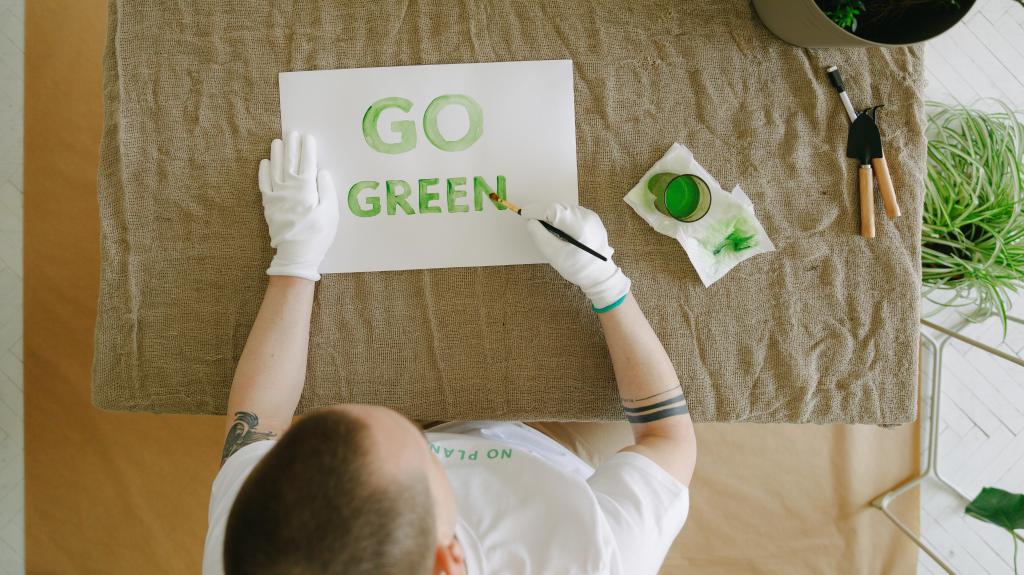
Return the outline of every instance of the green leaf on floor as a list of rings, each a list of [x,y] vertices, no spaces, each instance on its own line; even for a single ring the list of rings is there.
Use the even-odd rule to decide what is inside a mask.
[[[1015,529],[1024,529],[1024,494],[1013,493],[996,488],[984,487],[978,495],[967,506],[965,511],[968,515],[1004,528],[1011,531]]]

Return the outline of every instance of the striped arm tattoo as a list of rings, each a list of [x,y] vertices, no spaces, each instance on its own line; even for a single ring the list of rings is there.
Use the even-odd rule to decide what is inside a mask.
[[[227,433],[222,454],[221,466],[233,454],[245,446],[258,441],[275,438],[276,434],[272,432],[255,431],[259,423],[259,418],[253,413],[241,411],[235,413],[235,419]]]
[[[649,423],[670,417],[688,414],[688,407],[680,385],[678,385],[670,389],[647,397],[636,399],[621,398],[623,408],[627,421],[631,424],[638,424]]]

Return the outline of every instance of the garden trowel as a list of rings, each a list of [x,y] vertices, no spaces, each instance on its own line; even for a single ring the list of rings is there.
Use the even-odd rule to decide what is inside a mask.
[[[896,200],[890,174],[883,152],[880,135],[874,114],[881,105],[870,108],[859,114],[855,111],[846,91],[841,74],[836,66],[831,66],[826,69],[829,80],[838,93],[851,123],[848,134],[848,157],[858,159],[861,163],[860,175],[861,197],[862,236],[874,237],[873,181],[873,175],[877,174],[879,189],[887,215],[892,218],[902,215]]]
[[[880,136],[873,120],[866,112],[861,112],[850,126],[848,137],[847,157],[856,159],[860,162],[859,175],[860,208],[861,222],[861,235],[866,238],[875,238],[873,183],[873,172],[871,164],[875,142],[880,150]]]
[[[878,182],[879,191],[886,213],[891,218],[898,217],[902,214],[897,203],[892,182],[887,163],[884,156],[880,135],[875,116],[876,111],[880,106],[867,109],[864,113],[870,120],[870,124],[863,127],[869,140],[871,163]],[[850,134],[852,138],[853,131],[851,126]]]

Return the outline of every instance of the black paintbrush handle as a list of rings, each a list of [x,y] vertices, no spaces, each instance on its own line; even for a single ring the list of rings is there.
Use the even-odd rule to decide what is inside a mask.
[[[607,261],[607,258],[574,238],[568,234],[554,226],[543,220],[538,220],[547,230],[557,237],[572,244],[603,261]]]

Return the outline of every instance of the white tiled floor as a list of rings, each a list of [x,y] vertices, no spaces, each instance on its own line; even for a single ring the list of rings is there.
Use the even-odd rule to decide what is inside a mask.
[[[943,361],[943,388],[939,430],[939,465],[942,475],[969,496],[975,496],[983,486],[993,486],[1016,492],[1024,491],[1024,369],[963,343],[953,342],[946,346]],[[1006,532],[963,515],[965,501],[949,489],[935,482],[927,482],[921,490],[921,530],[924,537],[958,573],[1012,573],[1012,543]],[[1013,354],[1024,357],[1024,326],[1011,324],[1005,341],[998,320],[992,319],[982,324],[968,324],[960,332]],[[945,572],[922,552],[918,572],[939,575]],[[956,324],[956,316],[947,311],[931,319],[945,325]],[[1024,310],[1024,293],[1015,298],[1015,310]],[[929,399],[932,391],[927,386],[923,392]],[[923,432],[922,457],[927,446]],[[927,426],[927,413],[922,413],[923,425]],[[925,377],[930,377],[930,370],[925,363]],[[931,336],[940,335],[928,329]]]
[[[993,486],[1020,493],[1024,491],[1024,369],[961,343],[948,344],[944,356],[942,410],[940,417],[939,461],[942,474],[968,495],[975,496],[982,486]],[[1024,8],[1014,0],[981,0],[961,25],[926,45],[927,97],[938,101],[974,103],[981,98],[998,98],[1024,111]],[[964,515],[964,500],[936,483],[925,483],[921,493],[921,530],[923,535],[959,573],[966,575],[1012,573],[1012,542],[1007,532]],[[1024,356],[1024,326],[1012,324],[1005,342],[997,320],[964,328],[963,333],[1015,354]],[[921,552],[918,572],[939,575],[945,572]],[[1024,315],[1024,292],[1015,298],[1015,315]],[[956,321],[955,314],[944,313],[938,316],[946,326]],[[992,108],[992,102],[979,102],[979,107]]]
[[[0,0],[0,574],[24,574],[22,386],[22,113],[24,33],[24,0]],[[942,469],[963,490],[972,494],[986,484],[1024,493],[1024,370],[957,343],[947,348],[940,446]],[[973,101],[982,97],[996,97],[1024,109],[1024,9],[1013,0],[981,0],[967,20],[948,34],[928,44],[926,65],[929,84],[926,94],[930,99]],[[938,486],[926,485],[922,492],[922,532],[962,574],[1011,573],[1011,543],[1005,532],[963,516],[963,502]],[[968,328],[970,334],[996,344],[1001,336],[998,326],[991,322]],[[1024,326],[1019,326],[1000,346],[1019,354],[1024,353]],[[922,554],[920,573],[942,573],[937,566]],[[1024,312],[1024,296],[1018,298],[1017,312]]]
[[[24,0],[0,0],[0,572],[11,575],[24,573],[24,494],[22,386],[22,165],[24,14]]]
[[[926,93],[929,98],[946,101],[959,100],[965,103],[971,103],[980,98],[999,98],[1020,108],[1024,103],[1024,25],[1024,8],[1015,0],[979,0],[966,19],[946,34],[926,44],[926,69],[929,86]]]

